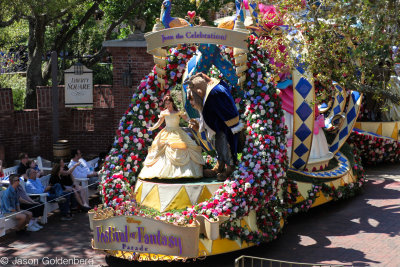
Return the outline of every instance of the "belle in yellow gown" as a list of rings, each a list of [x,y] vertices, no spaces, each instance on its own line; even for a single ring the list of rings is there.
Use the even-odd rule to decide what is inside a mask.
[[[203,177],[203,166],[205,163],[201,153],[202,149],[189,136],[184,130],[179,127],[180,116],[186,117],[183,112],[178,111],[170,96],[166,96],[164,99],[165,110],[160,113],[158,122],[148,130],[156,130],[165,120],[166,126],[155,138],[151,146],[148,151],[148,154],[143,164],[143,167],[139,175],[139,179],[147,179],[158,178],[167,179],[190,178],[198,178]]]

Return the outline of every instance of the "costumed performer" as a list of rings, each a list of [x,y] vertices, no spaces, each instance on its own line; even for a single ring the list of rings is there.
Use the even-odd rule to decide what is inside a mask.
[[[201,153],[202,149],[189,136],[184,130],[179,127],[180,116],[187,121],[187,116],[182,112],[178,110],[171,96],[167,95],[163,100],[165,110],[160,113],[158,122],[148,130],[153,131],[162,125],[165,120],[166,127],[158,133],[148,151],[148,154],[143,164],[143,167],[138,177],[142,179],[162,178],[163,179],[194,178],[199,178],[203,177],[203,166],[205,163]]]
[[[239,120],[239,114],[232,96],[226,83],[217,79],[211,78],[205,74],[200,72],[192,76],[184,83],[188,85],[187,97],[194,108],[199,111],[200,117],[199,121],[191,120],[191,124],[197,124],[194,129],[201,132],[205,130],[208,140],[212,140],[215,135],[215,147],[217,154],[217,165],[212,169],[204,169],[204,177],[213,177],[217,176],[220,181],[224,180],[235,170],[235,166],[237,162],[237,154],[239,137],[239,133],[244,126]],[[227,166],[225,170],[225,163]]]

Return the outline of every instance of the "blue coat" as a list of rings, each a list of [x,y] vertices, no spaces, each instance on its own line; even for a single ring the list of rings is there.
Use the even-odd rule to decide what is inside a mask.
[[[202,113],[204,121],[211,129],[217,133],[223,131],[226,135],[234,162],[237,160],[237,152],[239,132],[243,126],[239,121],[239,114],[232,96],[226,83],[221,80],[218,84],[211,88],[207,88],[207,92],[205,98]]]

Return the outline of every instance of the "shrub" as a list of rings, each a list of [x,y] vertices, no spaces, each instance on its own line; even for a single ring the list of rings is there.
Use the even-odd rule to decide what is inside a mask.
[[[0,88],[12,88],[14,109],[17,110],[22,110],[24,107],[24,102],[26,94],[26,77],[23,76],[19,74],[9,74],[5,73],[7,74],[1,74],[0,77]]]

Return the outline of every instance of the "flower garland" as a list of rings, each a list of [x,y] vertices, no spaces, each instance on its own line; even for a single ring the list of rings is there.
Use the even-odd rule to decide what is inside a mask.
[[[116,206],[122,203],[131,199],[132,197],[132,189],[128,180],[121,174],[116,174],[109,178],[104,180],[101,184],[101,189],[100,193],[104,200],[104,203],[108,206]]]
[[[400,161],[400,145],[398,141],[394,139],[385,138],[381,138],[377,136],[369,135],[364,134],[357,131],[353,131],[347,141],[352,147],[356,147],[360,149],[362,161],[366,164],[376,164],[382,162],[390,162],[392,163]]]

